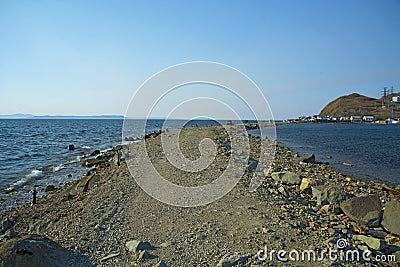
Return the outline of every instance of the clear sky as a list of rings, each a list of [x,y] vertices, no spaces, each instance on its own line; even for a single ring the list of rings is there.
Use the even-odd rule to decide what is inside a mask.
[[[250,77],[262,90],[270,104],[275,119],[291,118],[303,114],[317,114],[326,103],[341,95],[356,92],[378,98],[384,86],[394,86],[395,91],[400,91],[400,0],[372,1],[281,1],[123,1],[0,1],[0,114],[27,113],[38,115],[81,115],[124,114],[134,91],[150,76],[169,66],[195,60],[220,62],[238,69]]]

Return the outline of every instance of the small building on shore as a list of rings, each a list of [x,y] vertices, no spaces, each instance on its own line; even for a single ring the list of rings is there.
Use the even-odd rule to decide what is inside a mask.
[[[398,124],[399,122],[399,121],[394,119],[388,118],[386,121],[387,124]]]
[[[374,116],[366,115],[364,116],[363,116],[362,120],[365,122],[373,122],[374,120]]]
[[[350,118],[346,116],[343,116],[339,118],[339,121],[343,121],[342,122],[346,121],[346,122],[350,120]]]
[[[399,103],[400,103],[400,96],[393,96],[392,98],[392,102]]]
[[[331,117],[329,116],[324,116],[318,115],[316,119],[317,121],[322,122],[326,122],[331,120]]]
[[[350,119],[351,122],[362,122],[362,120],[361,116],[351,116]]]

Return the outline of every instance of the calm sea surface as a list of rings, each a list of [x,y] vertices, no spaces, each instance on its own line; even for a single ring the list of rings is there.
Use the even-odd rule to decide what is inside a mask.
[[[277,127],[277,131],[278,141],[284,145],[302,154],[315,153],[317,161],[329,162],[336,169],[345,174],[358,178],[369,180],[379,180],[400,184],[400,125],[355,124],[290,124]],[[342,162],[348,162],[355,165],[352,167],[345,167]]]
[[[40,195],[45,187],[50,184],[60,186],[78,178],[87,171],[81,165],[82,157],[97,149],[104,150],[121,143],[123,120],[79,119],[40,119],[14,120],[0,120],[0,211],[26,203],[30,198],[30,191],[35,187]],[[400,125],[307,124],[309,125],[285,125],[277,127],[278,141],[300,153],[315,153],[318,161],[328,161],[336,168],[346,174],[365,179],[381,179],[400,184],[400,160],[399,156],[400,146]],[[147,129],[149,132],[160,129],[162,125],[162,120],[149,121]],[[194,121],[192,125],[205,125],[216,124],[211,121]],[[344,167],[342,162],[351,162],[355,167]],[[67,150],[68,144],[74,144],[75,150],[71,151]]]

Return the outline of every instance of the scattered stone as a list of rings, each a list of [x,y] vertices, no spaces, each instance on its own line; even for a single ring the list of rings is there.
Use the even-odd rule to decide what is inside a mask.
[[[67,149],[71,151],[75,149],[74,145],[73,144],[69,144],[71,145],[68,145]]]
[[[44,192],[56,191],[54,190],[58,189],[53,185],[49,185],[45,187],[47,188],[44,189]]]
[[[267,168],[269,169],[264,169],[263,172],[266,177],[270,177],[271,175],[271,168]]]
[[[174,244],[174,242],[170,241],[165,241],[167,242],[164,242],[159,246],[165,248]]]
[[[400,251],[400,246],[396,245],[389,245],[387,246],[391,253],[397,252]]]
[[[11,239],[18,236],[18,233],[14,231],[15,230],[11,228],[11,229],[6,230],[4,234],[1,236],[0,237],[0,241],[5,241],[3,240]]]
[[[340,203],[340,207],[345,214],[352,219],[356,221],[364,224],[368,226],[375,227],[379,226],[381,218],[381,212],[382,208],[380,199],[378,195],[368,195],[370,196],[354,197],[346,200]]]
[[[281,185],[278,189],[278,190],[284,197],[288,198],[290,195],[290,194],[289,190],[285,187]]]
[[[152,250],[153,248],[153,246],[148,242],[137,240],[129,240],[131,241],[127,241],[125,245],[126,245],[127,249],[131,252],[135,252],[135,253],[142,250]]]
[[[63,195],[62,196],[60,200],[63,202],[69,201],[73,199],[74,197],[74,195],[69,193],[67,193]]]
[[[399,261],[400,257],[400,251],[397,251],[393,253],[394,258],[395,256],[396,261]],[[398,267],[398,265],[396,266],[397,267]],[[396,265],[392,265],[394,266]]]
[[[112,159],[114,166],[120,166],[121,156],[121,151],[117,151],[114,155]]]
[[[330,209],[330,207],[328,203],[327,205],[323,205],[320,209],[320,211],[325,213],[328,214]]]
[[[358,245],[357,248],[362,251],[366,251],[369,250],[368,246],[364,245]]]
[[[143,261],[141,260],[149,259],[150,258],[150,254],[145,250],[140,250],[138,255],[137,257],[137,261]]]
[[[311,178],[303,178],[301,181],[300,187],[300,191],[303,191],[309,194],[313,193],[312,192],[311,187],[313,186],[322,185],[322,182],[318,180]]]
[[[98,165],[102,162],[101,161],[97,159],[88,159],[82,162],[82,164],[83,167],[90,167]]]
[[[254,171],[256,170],[258,165],[258,161],[256,160],[252,160],[248,167],[249,172],[250,171]]]
[[[89,190],[94,187],[95,184],[99,182],[101,178],[100,175],[96,174],[91,175],[88,179],[87,178],[85,184],[83,188],[83,192],[87,192]]]
[[[353,235],[353,239],[356,240],[362,241],[363,242],[370,248],[376,250],[380,250],[385,248],[386,246],[386,245],[385,241],[380,239],[363,235]]]
[[[167,264],[166,264],[162,261],[158,262],[158,263],[153,266],[155,267],[168,267]]]
[[[316,198],[316,199],[320,198],[322,193],[327,187],[326,185],[317,185],[315,186],[311,186],[312,196]]]
[[[97,149],[98,150],[94,150],[90,155],[91,156],[96,156],[100,154],[101,152],[101,151]]]
[[[12,226],[12,221],[8,218],[7,217],[3,219],[1,223],[1,233],[3,233],[7,230]]]
[[[355,165],[349,162],[343,162],[342,164],[343,166],[352,167]]]
[[[39,220],[34,221],[29,223],[29,227],[28,229],[29,233],[36,234],[41,234],[46,230],[49,225],[49,221],[45,220],[37,219]]]
[[[111,259],[119,256],[121,254],[119,253],[113,253],[115,254],[111,254],[106,256],[99,260],[102,262],[104,262]]]
[[[385,209],[383,215],[382,226],[388,231],[394,234],[399,235],[400,235],[400,202],[398,201],[391,201],[387,203],[386,204]]]
[[[335,230],[331,228],[328,229],[328,234],[331,236],[335,235]]]
[[[271,175],[274,180],[278,182],[282,182],[283,184],[294,185],[298,185],[301,183],[301,179],[299,175],[292,172],[273,172]]]
[[[251,256],[252,255],[248,254],[244,255],[236,252],[234,253],[229,253],[223,256],[217,265],[217,267],[230,267],[238,265],[244,265]]]
[[[308,155],[304,155],[299,158],[296,159],[297,162],[310,163],[316,163],[315,159],[315,155],[313,154],[306,154]]]
[[[385,236],[385,241],[389,244],[394,244],[399,243],[400,246],[400,238],[389,234]]]
[[[386,237],[388,236],[387,232],[383,231],[369,230],[367,230],[366,233],[368,235],[370,235],[377,238],[384,239],[385,239],[386,242]]]

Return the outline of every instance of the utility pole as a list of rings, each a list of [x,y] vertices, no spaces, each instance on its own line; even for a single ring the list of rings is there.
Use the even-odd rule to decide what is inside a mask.
[[[382,90],[383,95],[382,100],[382,108],[386,107],[385,106],[386,100],[386,98],[388,91],[387,87],[384,87],[383,92]]]

